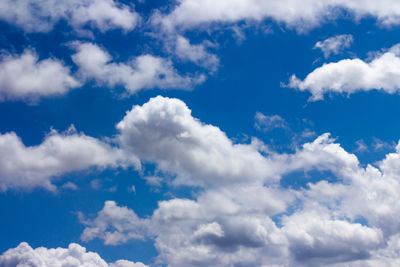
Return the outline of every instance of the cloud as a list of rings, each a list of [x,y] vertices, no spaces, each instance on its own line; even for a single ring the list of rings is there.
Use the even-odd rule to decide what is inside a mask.
[[[75,131],[73,127],[65,133],[59,133],[54,130],[47,135],[41,144],[34,146],[25,146],[17,135],[12,132],[0,135],[0,190],[3,191],[13,188],[18,189],[32,189],[36,187],[43,187],[49,190],[57,190],[51,182],[56,178],[68,173],[85,170],[89,168],[115,168],[121,166],[134,166],[138,169],[140,164],[134,155],[127,155],[122,151],[114,147],[109,144]]]
[[[390,94],[398,93],[400,86],[400,69],[399,46],[395,45],[386,52],[378,54],[370,61],[364,61],[360,59],[347,59],[332,63],[325,64],[308,74],[304,80],[300,80],[294,75],[291,77],[289,86],[303,91],[308,91],[312,94],[311,101],[322,100],[325,93],[340,93],[351,94],[360,91],[380,90]]]
[[[397,180],[399,152],[390,153],[378,165],[378,169],[369,165],[365,168],[361,167],[355,155],[349,153],[327,135],[323,135],[311,143],[307,143],[294,154],[283,154],[278,157],[276,163],[282,167],[281,158],[291,159],[283,172],[306,171],[312,170],[323,171],[329,170],[339,180],[329,183],[322,172],[320,181],[309,183],[306,187],[296,190],[285,188],[275,185],[268,186],[253,180],[246,183],[209,187],[197,194],[191,199],[176,198],[160,201],[157,208],[149,218],[140,218],[131,210],[124,207],[118,207],[115,202],[106,202],[101,214],[111,207],[115,214],[107,211],[107,216],[98,215],[94,220],[86,222],[88,226],[84,232],[93,230],[94,224],[96,235],[91,236],[106,240],[106,235],[118,236],[119,242],[127,242],[133,239],[154,238],[159,261],[172,266],[202,266],[212,263],[221,266],[243,265],[248,266],[260,266],[264,264],[278,264],[286,266],[315,266],[344,263],[350,266],[361,266],[374,263],[376,267],[385,263],[398,260],[398,255],[391,252],[398,243],[394,241],[400,230],[397,215],[400,209],[398,192],[400,184]],[[365,223],[358,222],[359,218],[364,218]],[[104,229],[99,232],[98,224]]]
[[[50,58],[39,60],[38,56],[35,51],[27,49],[20,55],[12,55],[6,54],[1,56],[0,63],[0,101],[11,100],[17,100],[34,101],[42,97],[62,95],[74,88],[82,86],[71,74],[69,68],[64,65],[60,60]]]
[[[255,117],[255,123],[254,125],[257,130],[264,131],[270,131],[277,128],[286,129],[289,127],[285,119],[278,115],[274,115],[268,116],[265,115],[260,112],[256,112]]]
[[[339,264],[383,263],[398,260],[393,253],[394,239],[400,232],[400,225],[396,217],[400,211],[399,198],[400,183],[397,178],[400,164],[400,148],[373,165],[362,167],[355,155],[348,152],[327,133],[317,137],[314,141],[304,144],[293,153],[265,152],[261,143],[243,144],[233,144],[219,128],[205,124],[192,117],[190,109],[180,100],[160,97],[156,97],[141,106],[135,106],[117,126],[120,132],[117,138],[122,148],[136,153],[141,160],[156,164],[159,169],[172,175],[177,175],[175,185],[194,185],[198,189],[191,199],[174,197],[160,202],[150,217],[141,218],[131,209],[120,206],[109,200],[95,218],[83,220],[86,227],[82,235],[83,240],[88,241],[98,237],[108,244],[121,244],[134,240],[153,239],[159,255],[157,262],[174,266],[202,266],[214,264],[220,266],[260,266],[264,264],[278,264],[288,266]],[[304,185],[297,189],[283,187],[278,180],[288,174],[297,175],[311,171],[317,172],[316,179],[307,181],[307,177],[299,178]],[[208,160],[204,160],[203,153],[208,155]]]
[[[217,127],[202,123],[191,115],[191,110],[180,100],[158,96],[151,99],[142,106],[134,106],[117,126],[120,133],[118,137],[121,147],[136,154],[144,161],[156,163],[158,168],[164,172],[178,175],[174,183],[181,184],[197,184],[197,185],[238,182],[249,179],[264,180],[274,179],[274,171],[266,158],[262,156],[255,146],[251,144],[235,144]]]
[[[345,49],[350,47],[352,45],[353,41],[354,40],[352,35],[348,34],[341,34],[343,35],[338,35],[328,38],[327,39],[323,41],[319,41],[315,44],[314,49],[320,49],[324,53],[324,57],[327,58],[332,54],[336,55],[340,53]]]
[[[129,240],[134,239],[145,239],[147,230],[145,226],[147,220],[139,219],[134,212],[125,207],[118,207],[114,201],[106,201],[104,207],[93,221],[86,220],[81,216],[81,221],[87,226],[81,236],[82,241],[88,241],[97,238],[103,239],[105,244],[114,245],[125,243]]]
[[[102,32],[118,28],[127,31],[132,30],[138,23],[140,16],[134,10],[132,6],[128,6],[112,0],[61,0],[57,1],[49,0],[43,0],[39,3],[34,0],[5,0],[0,3],[0,19],[21,28],[27,32],[50,32],[56,24],[61,20],[66,20],[71,27],[78,31],[87,25],[91,28],[100,30]]]
[[[377,19],[380,24],[388,26],[400,24],[400,6],[399,2],[395,0],[388,0],[377,2],[373,0],[369,0],[361,2],[357,0],[335,0],[321,1],[315,0],[299,1],[291,0],[275,1],[253,0],[224,0],[220,1],[184,0],[180,0],[175,8],[169,14],[163,15],[156,13],[153,18],[153,22],[161,22],[164,28],[171,30],[177,28],[181,28],[185,29],[190,28],[200,27],[205,24],[220,23],[234,23],[245,20],[260,22],[266,19],[272,19],[279,23],[283,23],[290,27],[294,27],[300,30],[307,29],[318,26],[324,22],[332,20],[340,16],[342,9],[352,14],[355,18],[368,17],[373,17]]]
[[[203,82],[206,78],[202,75],[192,76],[181,76],[174,68],[170,60],[145,54],[137,57],[126,63],[113,63],[111,57],[105,50],[94,44],[88,43],[73,43],[71,46],[78,52],[71,57],[79,68],[78,73],[83,80],[95,80],[98,86],[105,86],[113,88],[117,86],[123,86],[130,95],[140,90],[153,88],[168,89],[190,89],[195,85]]]
[[[44,247],[40,247],[35,249],[31,248],[28,243],[22,242],[18,247],[10,249],[0,255],[0,267],[22,266],[39,267],[60,267],[64,266],[73,267],[83,267],[81,266],[90,267],[147,267],[143,263],[137,262],[137,263],[125,260],[119,260],[114,263],[106,263],[97,253],[91,252],[87,252],[86,249],[78,244],[72,243],[66,248],[60,248],[49,249]]]
[[[208,52],[207,51],[204,44],[198,44],[194,45],[189,42],[189,40],[179,35],[176,40],[176,45],[175,52],[177,56],[183,60],[192,62],[205,68],[207,68],[213,71],[216,71],[219,65],[219,58],[215,55]]]

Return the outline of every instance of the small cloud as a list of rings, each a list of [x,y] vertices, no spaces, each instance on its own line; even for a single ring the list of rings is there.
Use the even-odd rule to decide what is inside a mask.
[[[97,190],[101,189],[102,187],[102,185],[101,180],[97,179],[95,179],[91,181],[90,184],[92,189]]]
[[[260,112],[256,112],[255,117],[255,123],[254,125],[257,130],[264,131],[264,132],[271,131],[278,128],[285,129],[289,128],[289,127],[285,119],[278,115],[274,115],[268,116],[265,115]]]
[[[64,184],[61,186],[62,189],[75,191],[75,190],[79,189],[78,188],[75,184],[71,182],[68,182]]]
[[[157,187],[161,187],[162,182],[162,178],[157,176],[148,176],[143,178],[145,179],[147,184],[153,186]]]
[[[361,140],[357,140],[355,144],[357,145],[356,151],[359,152],[363,152],[368,151],[368,147],[365,143],[363,139],[359,139]]]
[[[127,190],[128,192],[136,194],[136,187],[133,185],[132,185],[128,187]]]
[[[323,41],[319,41],[315,44],[314,49],[320,49],[324,53],[324,57],[327,58],[332,54],[336,55],[340,53],[347,48],[349,48],[352,44],[354,40],[353,36],[349,34],[344,34],[340,35],[337,35],[329,38]]]

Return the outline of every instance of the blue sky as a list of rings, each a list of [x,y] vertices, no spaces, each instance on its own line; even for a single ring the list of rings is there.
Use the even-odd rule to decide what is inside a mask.
[[[202,1],[198,0],[160,1],[97,0],[69,1],[5,0],[0,6],[0,211],[0,267],[27,266],[93,266],[116,267],[170,266],[399,266],[400,225],[398,221],[400,183],[399,110],[400,96],[400,4],[393,0],[360,2],[356,0],[304,1],[240,0]]]

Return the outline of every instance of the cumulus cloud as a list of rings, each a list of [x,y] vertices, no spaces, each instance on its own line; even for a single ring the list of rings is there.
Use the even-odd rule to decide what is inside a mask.
[[[0,57],[0,100],[18,100],[35,101],[41,97],[45,97],[57,95],[62,95],[72,89],[82,85],[71,75],[69,67],[66,67],[61,61],[51,58],[40,60],[36,52],[32,50],[26,50],[20,55],[15,55],[5,54]]]
[[[180,100],[158,96],[141,106],[134,106],[117,126],[120,133],[118,137],[121,147],[136,154],[144,161],[156,163],[161,171],[177,175],[176,184],[196,184],[200,185],[210,183],[212,184],[245,180],[266,180],[274,178],[274,169],[266,158],[262,156],[254,144],[235,144],[217,127],[202,123],[191,115],[191,110]]]
[[[76,49],[77,53],[72,56],[72,59],[79,68],[78,73],[83,80],[95,80],[99,86],[107,86],[112,88],[118,86],[124,86],[130,95],[142,89],[160,88],[161,89],[190,89],[195,85],[203,82],[206,78],[202,75],[192,76],[181,76],[174,68],[170,60],[145,54],[137,57],[126,63],[113,63],[111,57],[105,50],[94,44],[90,43],[73,43],[72,47]]]
[[[382,25],[396,25],[400,23],[400,5],[398,1],[394,0],[386,0],[378,2],[371,0],[361,2],[357,0],[330,0],[326,1],[310,0],[300,2],[295,0],[272,1],[256,0],[231,0],[213,1],[209,0],[205,1],[201,0],[180,0],[178,4],[172,12],[166,15],[156,14],[153,20],[161,22],[166,29],[199,27],[204,24],[217,23],[233,23],[244,20],[257,21],[259,22],[266,19],[272,19],[280,23],[283,23],[290,27],[295,27],[299,29],[305,29],[317,26],[325,21],[334,19],[340,15],[340,10],[345,10],[352,14],[357,18],[368,16],[375,17]]]
[[[327,58],[332,54],[336,55],[340,53],[345,49],[350,47],[352,45],[353,41],[354,40],[352,35],[348,34],[343,34],[341,35],[337,35],[329,38],[323,41],[319,41],[315,44],[314,49],[320,49],[324,53],[324,57]]]
[[[384,53],[378,53],[372,60],[366,61],[359,59],[347,59],[332,63],[325,64],[308,74],[304,80],[300,80],[294,75],[291,77],[289,86],[304,91],[309,91],[313,96],[309,99],[314,101],[323,99],[324,94],[329,93],[340,93],[351,94],[360,91],[380,90],[390,94],[398,93],[400,86],[400,60],[399,45],[396,45]]]
[[[65,133],[59,133],[54,130],[48,134],[41,144],[33,146],[25,146],[17,135],[12,132],[0,135],[0,190],[4,191],[10,188],[32,189],[36,187],[43,187],[49,190],[57,190],[51,182],[56,178],[70,172],[85,170],[89,168],[115,168],[119,166],[127,166],[132,165],[138,168],[140,163],[133,155],[127,155],[122,151],[114,147],[107,143],[75,131],[73,127]]]
[[[105,244],[114,245],[124,243],[131,239],[144,239],[147,230],[145,226],[146,220],[140,219],[137,216],[134,212],[125,207],[118,207],[114,201],[106,201],[104,207],[93,221],[86,220],[81,216],[81,221],[87,226],[81,236],[81,240],[88,241],[97,238],[103,239]],[[117,228],[117,231],[113,230]]]
[[[41,247],[34,249],[26,242],[22,242],[18,247],[10,249],[0,255],[0,266],[3,267],[22,266],[39,267],[64,267],[62,266],[74,267],[147,267],[143,263],[137,262],[137,263],[125,260],[119,260],[114,263],[106,263],[97,253],[91,252],[87,252],[86,249],[78,244],[72,243],[66,248],[54,248],[50,249],[43,247]]]
[[[161,170],[177,176],[178,184],[189,184],[202,181],[200,190],[190,198],[173,198],[159,202],[151,217],[141,218],[131,209],[120,206],[109,200],[95,218],[82,220],[86,226],[81,238],[86,241],[99,238],[108,244],[121,244],[132,240],[153,239],[158,253],[158,261],[173,266],[202,266],[207,265],[230,266],[257,266],[275,264],[287,266],[302,266],[334,264],[356,265],[369,264],[382,265],[386,262],[398,260],[398,254],[392,253],[397,243],[396,238],[400,232],[400,224],[397,219],[400,208],[398,172],[400,159],[400,146],[374,165],[361,166],[357,157],[348,152],[327,133],[300,147],[293,153],[264,152],[262,144],[235,144],[217,127],[205,124],[192,117],[190,110],[184,103],[176,99],[157,97],[141,106],[135,106],[117,126],[120,132],[118,139],[122,148],[136,152],[139,158],[156,164]],[[311,181],[304,180],[304,185],[297,189],[282,187],[278,178],[316,170],[318,179]],[[251,171],[242,163],[255,164],[268,168],[268,172],[254,164]],[[204,160],[202,154],[207,152],[208,160]],[[139,140],[151,145],[140,144]]]
[[[382,265],[387,262],[398,261],[398,253],[392,253],[398,245],[397,238],[400,228],[397,217],[400,208],[398,193],[400,186],[397,178],[396,163],[400,159],[398,151],[388,154],[378,165],[378,169],[369,165],[365,168],[361,167],[355,155],[349,153],[327,135],[323,135],[313,142],[304,144],[295,154],[281,155],[281,158],[291,158],[293,162],[287,165],[294,165],[289,171],[329,170],[338,178],[338,182],[327,182],[323,176],[320,181],[309,183],[306,187],[296,190],[284,188],[276,185],[267,186],[253,181],[240,185],[218,186],[210,187],[190,199],[174,198],[158,202],[158,207],[150,218],[138,218],[134,211],[123,207],[119,207],[113,202],[106,202],[105,206],[96,218],[88,222],[84,233],[93,230],[93,225],[101,225],[103,230],[92,236],[104,239],[107,234],[120,237],[120,242],[127,242],[132,239],[154,238],[156,247],[159,253],[158,260],[172,266],[203,266],[209,264],[224,266],[240,265],[249,266],[260,266],[264,264],[280,264],[286,266],[313,266],[344,263],[349,266]],[[111,205],[116,212],[113,218],[101,216]],[[365,223],[358,222],[359,218],[364,218]],[[137,236],[139,228],[144,235]]]
[[[6,0],[0,2],[0,19],[4,20],[21,28],[28,32],[49,32],[61,20],[66,20],[68,24],[76,30],[78,30],[88,26],[104,32],[108,30],[118,28],[128,32],[133,29],[139,21],[140,17],[134,10],[132,6],[125,5],[113,0],[61,0],[57,1],[49,0],[44,0],[39,2],[34,0]]]
[[[267,116],[263,114],[260,112],[256,112],[255,117],[255,123],[254,125],[257,130],[264,131],[270,131],[277,128],[285,129],[289,127],[285,119],[278,115],[273,115]]]

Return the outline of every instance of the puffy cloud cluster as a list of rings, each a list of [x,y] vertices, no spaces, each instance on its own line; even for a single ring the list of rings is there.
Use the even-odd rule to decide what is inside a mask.
[[[66,248],[60,248],[50,249],[43,247],[41,247],[34,249],[25,242],[22,242],[18,247],[8,250],[1,255],[0,256],[0,266],[3,267],[24,266],[35,267],[66,267],[64,266],[73,267],[147,267],[143,263],[137,262],[137,263],[125,260],[119,260],[114,263],[106,263],[97,253],[91,252],[87,252],[86,249],[78,244],[72,243]]]
[[[68,24],[76,30],[80,30],[86,26],[97,29],[103,32],[112,29],[120,28],[126,31],[132,30],[138,23],[140,16],[134,10],[132,6],[125,5],[113,0],[60,0],[56,1],[52,0],[44,0],[40,1],[30,0],[6,0],[0,2],[0,19],[4,20],[21,28],[28,32],[48,32],[61,20],[66,20]]]
[[[196,84],[202,83],[205,79],[204,75],[190,76],[181,76],[174,68],[171,61],[150,55],[141,55],[126,63],[113,63],[111,57],[105,50],[94,44],[88,43],[73,43],[72,46],[76,49],[77,53],[72,56],[73,61],[79,68],[78,73],[83,80],[94,79],[98,85],[108,86],[112,88],[116,86],[123,86],[131,94],[143,89],[157,88],[164,89],[191,89]]]
[[[397,167],[400,159],[400,144],[395,152],[389,154],[375,166],[369,165],[362,167],[355,155],[347,152],[327,134],[323,134],[312,142],[306,143],[293,154],[262,153],[262,144],[235,145],[217,127],[204,124],[191,116],[189,108],[182,102],[176,99],[157,97],[142,106],[135,106],[118,125],[120,145],[125,149],[135,151],[141,159],[154,163],[162,170],[176,175],[178,181],[192,182],[205,181],[202,189],[192,199],[174,198],[158,202],[158,207],[149,218],[140,218],[128,207],[120,207],[113,201],[107,201],[95,219],[81,219],[87,226],[81,237],[87,241],[97,238],[103,239],[106,244],[121,244],[131,240],[154,239],[159,254],[158,261],[174,266],[202,266],[207,265],[230,266],[257,266],[275,264],[290,266],[341,264],[345,263],[349,266],[378,265],[399,261],[399,255],[393,252],[399,241],[400,225],[396,217],[400,210],[398,193],[400,189]],[[306,172],[314,170],[319,171],[321,178],[298,189],[283,188],[276,179],[295,172]],[[247,170],[248,166],[241,165],[249,157],[254,157],[253,163],[259,160],[266,169],[275,171],[271,173],[252,165],[253,172]],[[326,170],[337,179],[333,181],[325,177]],[[151,149],[140,144],[139,140],[151,145]],[[209,161],[202,157],[206,150]],[[236,146],[247,148],[240,151]]]
[[[73,127],[65,133],[59,133],[54,130],[48,134],[41,144],[34,146],[25,146],[17,135],[12,132],[0,135],[0,190],[4,191],[10,188],[32,189],[36,187],[43,187],[49,190],[56,190],[55,186],[51,183],[53,179],[67,173],[85,170],[89,168],[113,168],[133,165],[139,168],[140,164],[134,155],[126,155],[124,151],[114,147],[107,143],[75,131]]]
[[[235,144],[217,127],[202,123],[191,115],[191,110],[180,100],[158,96],[141,106],[134,106],[118,124],[116,128],[120,131],[119,140],[121,147],[136,154],[144,161],[156,163],[158,168],[164,172],[178,175],[175,184],[195,184],[199,185],[238,182],[245,180],[265,180],[274,179],[275,170],[268,160],[258,150],[256,144]]]
[[[360,91],[380,90],[390,94],[398,93],[400,86],[400,60],[399,45],[396,45],[384,53],[378,53],[372,60],[366,61],[359,59],[345,59],[337,62],[325,64],[308,74],[304,80],[300,80],[294,75],[291,77],[289,86],[304,91],[309,91],[312,95],[311,100],[315,101],[323,99],[324,94],[329,93],[340,93],[351,94]]]
[[[118,146],[114,147],[98,140],[74,132],[67,134],[51,133],[40,145],[26,148],[14,134],[3,135],[4,141],[0,143],[2,158],[0,168],[3,186],[40,186],[51,187],[51,177],[67,172],[92,167],[110,167],[139,164],[136,157],[142,161],[156,164],[158,174],[167,173],[171,175],[175,184],[195,185],[199,189],[192,199],[176,198],[160,201],[157,208],[150,217],[140,218],[131,208],[118,206],[114,201],[107,201],[95,218],[87,218],[81,213],[81,221],[86,227],[81,237],[86,242],[98,238],[108,245],[118,245],[134,240],[154,239],[155,246],[159,253],[157,261],[172,266],[203,266],[207,265],[230,266],[234,265],[253,266],[276,264],[291,266],[337,264],[345,263],[350,266],[379,265],[400,260],[395,251],[399,244],[400,224],[396,216],[400,212],[398,168],[400,161],[400,145],[374,166],[361,167],[356,155],[347,152],[328,134],[324,134],[289,154],[279,154],[271,151],[257,139],[249,144],[235,144],[217,127],[202,123],[191,115],[191,110],[180,100],[159,96],[140,106],[134,106],[117,126],[119,133],[114,140]],[[278,180],[288,174],[318,170],[320,178],[297,189],[282,187]],[[328,179],[326,172],[337,180]],[[11,161],[19,163],[6,164]]]
[[[305,29],[317,26],[325,21],[333,19],[339,16],[341,10],[345,10],[352,14],[357,18],[368,16],[375,17],[382,25],[396,25],[400,23],[400,3],[395,0],[386,0],[377,2],[373,0],[362,1],[354,0],[329,0],[325,1],[311,0],[302,1],[290,0],[275,1],[273,0],[228,0],[215,1],[209,0],[180,0],[178,4],[171,13],[164,15],[156,14],[153,20],[161,22],[166,29],[198,27],[205,24],[216,23],[233,23],[244,20],[259,21],[267,19],[272,19],[280,23],[284,23],[290,27],[295,27],[299,29]]]
[[[324,54],[325,58],[327,58],[332,54],[338,54],[344,50],[345,49],[350,47],[354,40],[352,35],[348,34],[341,34],[343,35],[338,35],[328,38],[327,39],[323,41],[319,41],[315,44],[314,49],[321,49],[321,50]]]
[[[32,50],[26,50],[20,55],[11,55],[7,54],[2,56],[0,60],[0,100],[25,100],[34,101],[41,97],[45,97],[64,94],[73,88],[80,86],[80,82],[75,79],[71,74],[69,68],[65,66],[61,61],[51,58],[39,60],[38,55]]]

